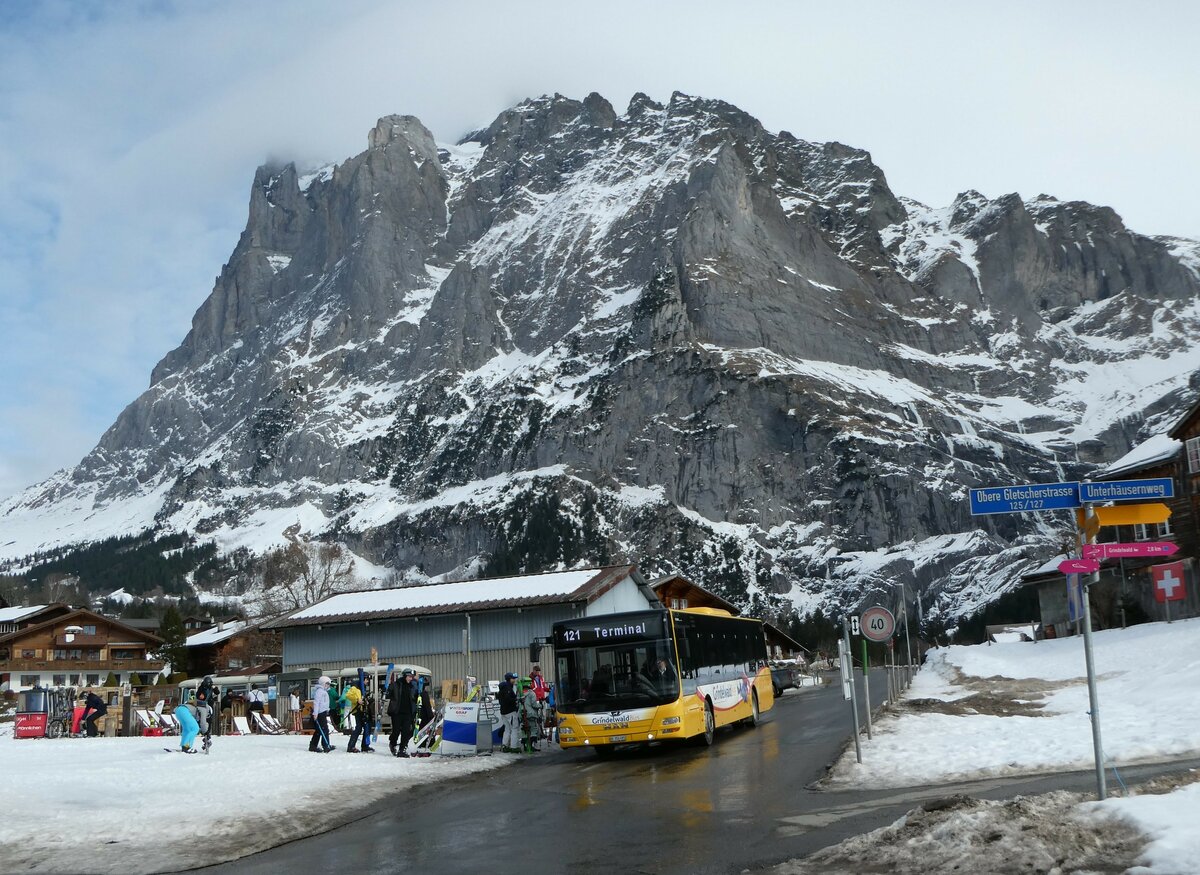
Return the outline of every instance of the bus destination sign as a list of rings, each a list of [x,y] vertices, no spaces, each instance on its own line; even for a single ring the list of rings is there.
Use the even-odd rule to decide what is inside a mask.
[[[575,621],[568,626],[556,626],[554,643],[557,648],[583,647],[610,644],[618,644],[624,641],[658,640],[666,637],[662,614],[656,612],[632,616],[625,614],[609,619],[602,616]]]

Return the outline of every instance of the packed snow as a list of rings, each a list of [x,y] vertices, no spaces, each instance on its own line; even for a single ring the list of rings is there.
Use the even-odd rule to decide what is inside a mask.
[[[344,738],[335,753],[314,755],[307,751],[308,735],[216,737],[210,755],[178,753],[179,737],[145,738],[18,739],[0,734],[0,767],[7,804],[4,818],[0,818],[0,871],[130,873],[172,871],[227,861],[321,831],[393,792],[418,785],[451,780],[510,764],[519,758],[510,754],[462,758],[440,757],[397,759],[386,753],[346,755]]]
[[[983,845],[999,873],[1040,865],[1028,849],[1043,842],[1050,864],[1040,871],[1077,871],[1062,864],[1077,834],[1094,837],[1081,842],[1099,847],[1118,827],[1133,828],[1134,840],[1119,842],[1138,866],[1128,871],[1152,873],[1200,872],[1200,784],[1187,782],[1168,793],[1140,793],[1112,799],[1120,790],[1119,769],[1137,763],[1168,761],[1200,755],[1200,697],[1185,691],[1200,668],[1200,618],[1096,632],[1094,642],[1100,718],[1110,797],[1101,803],[1070,793],[986,803],[977,800],[935,817],[919,808],[895,824],[778,869],[780,873],[864,871],[853,867],[884,859],[894,872],[948,871],[967,860],[967,868],[980,871]],[[899,704],[875,720],[873,740],[862,739],[863,764],[858,764],[852,747],[833,768],[826,783],[833,789],[919,786],[1023,774],[1095,768],[1082,637],[933,649]],[[1057,825],[1044,835],[1034,835],[1047,822]]]

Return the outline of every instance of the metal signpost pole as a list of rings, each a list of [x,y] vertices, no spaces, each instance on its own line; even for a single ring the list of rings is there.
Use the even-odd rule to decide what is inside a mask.
[[[860,737],[860,729],[857,705],[855,685],[853,675],[850,645],[849,625],[847,619],[843,616],[843,628],[844,638],[839,640],[839,654],[841,671],[844,686],[849,688],[849,699],[851,703],[854,728],[854,739],[857,762],[862,763],[862,757]]]
[[[1082,601],[1082,621],[1084,640],[1085,659],[1087,674],[1090,712],[1097,784],[1098,800],[1103,801],[1106,797],[1106,782],[1100,724],[1100,714],[1092,645],[1092,627],[1090,614],[1089,585],[1082,585],[1081,579]],[[1082,555],[1082,544],[1089,540],[1082,524],[1079,531]],[[1077,519],[1083,523],[1091,511],[1090,507],[1077,515]],[[1099,573],[1095,572],[1092,579],[1093,584],[1099,581]]]
[[[906,645],[905,649],[906,663],[906,689],[911,686],[913,677],[913,660],[911,646],[911,639],[909,630],[907,604],[906,591],[905,584],[901,584],[902,591],[904,618]]]
[[[865,636],[862,643],[863,659],[862,672],[863,670],[863,676],[865,719],[868,740],[873,739],[871,711],[871,704],[869,688],[869,663],[868,646]]]

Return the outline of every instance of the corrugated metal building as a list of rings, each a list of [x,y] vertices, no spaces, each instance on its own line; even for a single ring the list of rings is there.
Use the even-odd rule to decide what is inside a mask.
[[[437,681],[473,675],[481,681],[501,679],[506,671],[529,672],[529,643],[548,636],[554,621],[660,606],[656,595],[634,565],[344,593],[332,596],[266,625],[283,631],[283,672],[315,668],[329,670],[368,665],[374,647],[381,664],[412,662],[428,667]],[[548,649],[542,667],[548,679],[554,676]]]

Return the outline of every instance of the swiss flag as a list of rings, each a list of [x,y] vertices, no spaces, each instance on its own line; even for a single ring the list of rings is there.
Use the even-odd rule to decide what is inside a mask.
[[[1162,602],[1185,599],[1184,568],[1184,563],[1181,561],[1153,566],[1151,570],[1154,584],[1154,594],[1157,602]]]

